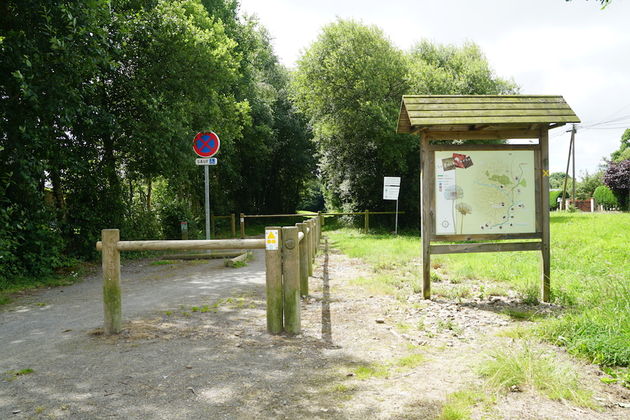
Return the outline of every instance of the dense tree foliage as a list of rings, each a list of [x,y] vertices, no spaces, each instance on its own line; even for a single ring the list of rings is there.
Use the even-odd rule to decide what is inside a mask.
[[[17,275],[44,275],[63,263],[66,256],[90,256],[101,228],[120,227],[123,238],[173,236],[181,219],[199,219],[203,205],[202,171],[195,165],[190,143],[196,131],[215,130],[222,140],[218,166],[212,169],[212,198],[214,213],[293,210],[300,199],[300,188],[313,175],[313,149],[305,119],[296,113],[288,97],[289,75],[274,56],[267,33],[254,19],[239,19],[235,0],[139,0],[85,1],[9,0],[0,4],[0,268],[0,280]]]
[[[567,178],[564,172],[552,172],[549,177],[549,185],[550,189],[560,189],[564,188],[564,183],[566,177],[567,179],[567,189],[571,189],[572,184],[573,180],[570,176]]]
[[[619,148],[611,154],[611,161],[615,162],[619,162],[630,159],[630,128],[626,129],[622,135]]]
[[[417,136],[394,134],[402,94],[492,94],[513,93],[517,90],[514,84],[495,76],[478,47],[473,44],[466,44],[462,47],[434,45],[428,42],[421,42],[408,52],[404,52],[395,47],[378,28],[351,21],[340,20],[324,27],[319,37],[305,52],[298,62],[294,86],[294,95],[297,106],[310,119],[321,158],[319,164],[327,208],[332,209],[355,210],[392,208],[382,200],[382,176],[402,176],[401,207],[407,212],[406,220],[416,226],[419,206],[418,191],[419,152]]]

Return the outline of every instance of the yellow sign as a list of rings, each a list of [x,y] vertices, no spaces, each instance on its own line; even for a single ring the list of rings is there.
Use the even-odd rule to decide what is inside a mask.
[[[266,230],[265,235],[265,239],[266,249],[269,250],[277,250],[279,249],[278,242],[278,230]]]

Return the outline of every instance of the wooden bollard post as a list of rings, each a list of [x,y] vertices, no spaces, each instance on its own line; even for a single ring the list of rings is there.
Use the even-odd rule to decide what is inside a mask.
[[[244,213],[240,213],[240,234],[242,239],[245,238],[245,215]]]
[[[314,219],[312,219],[309,221],[312,233],[311,238],[311,258],[314,260],[317,250],[315,239],[316,237],[316,227]]]
[[[322,215],[321,211],[318,211],[318,217],[320,221],[320,225],[323,226],[324,226],[325,222],[324,220],[324,216]]]
[[[274,334],[280,334],[283,330],[283,296],[282,273],[282,229],[278,227],[265,227],[266,248],[265,253],[266,275],[266,294],[267,316],[267,328],[269,333]],[[270,231],[276,237],[275,247],[270,238]]]
[[[104,333],[108,335],[120,333],[121,329],[122,310],[121,303],[121,294],[120,253],[117,248],[117,244],[120,238],[118,229],[104,229],[102,232],[102,259],[103,281],[104,322]]]
[[[322,227],[322,219],[321,212],[318,212],[317,225],[317,234],[318,232],[317,239],[317,245],[319,249],[319,247],[321,243]]]
[[[308,274],[309,276],[313,275],[313,243],[312,239],[313,235],[313,228],[312,224],[310,220],[306,221],[306,225],[309,231],[308,232],[307,238],[304,239],[307,241],[307,256]]]
[[[364,229],[366,234],[369,233],[369,210],[366,210],[364,214]]]
[[[282,266],[283,281],[284,301],[284,321],[285,331],[290,334],[298,334],[301,332],[300,295],[300,278],[299,255],[299,240],[297,227],[282,227],[282,257],[283,261]]]
[[[314,227],[314,235],[313,239],[314,245],[314,251],[313,256],[315,257],[317,253],[317,244],[318,230],[318,226],[317,219],[314,218],[312,222]]]
[[[236,238],[236,218],[234,213],[231,213],[230,215],[231,227],[231,236],[232,238]]]
[[[304,234],[302,241],[300,241],[299,246],[300,272],[300,292],[301,296],[308,296],[308,279],[309,275],[308,270],[308,252],[309,252],[307,231],[305,223],[297,223],[298,230]]]

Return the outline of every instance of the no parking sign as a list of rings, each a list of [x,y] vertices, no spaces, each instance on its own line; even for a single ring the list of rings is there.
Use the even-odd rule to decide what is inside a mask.
[[[215,155],[219,150],[220,146],[220,142],[219,138],[217,134],[213,132],[201,132],[196,135],[193,141],[193,149],[197,155],[203,158],[209,158]]]

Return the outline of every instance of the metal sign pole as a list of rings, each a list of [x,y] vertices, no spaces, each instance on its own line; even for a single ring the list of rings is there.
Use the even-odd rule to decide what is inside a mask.
[[[397,235],[398,217],[398,200],[399,202],[398,198],[396,201],[396,205],[395,222],[395,235]]]
[[[210,238],[210,205],[209,182],[209,166],[204,164],[205,186],[205,219],[206,223],[205,227],[206,233],[206,239],[209,240]]]

